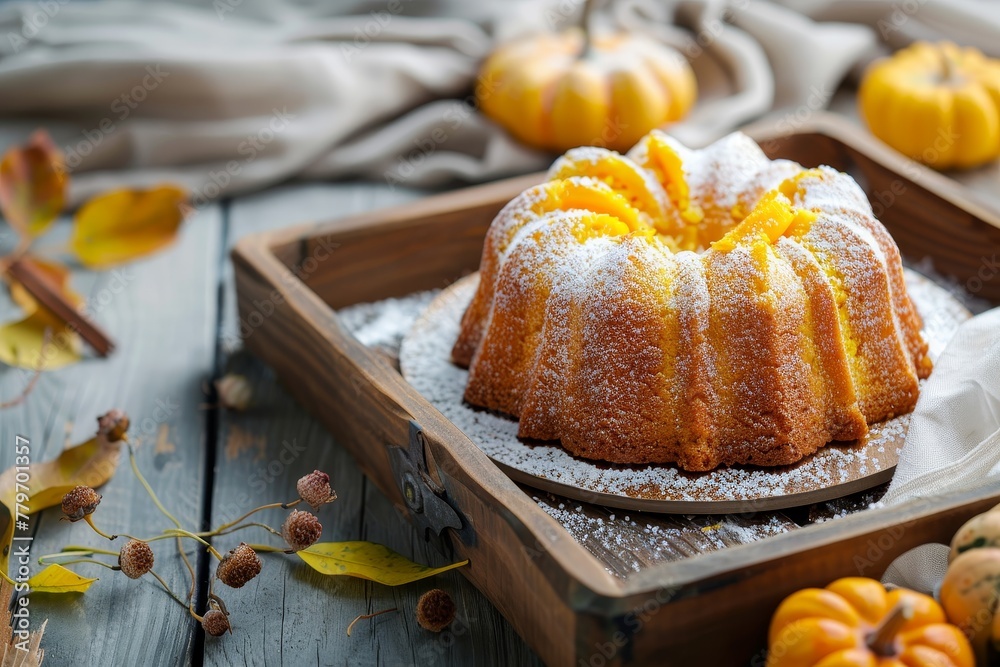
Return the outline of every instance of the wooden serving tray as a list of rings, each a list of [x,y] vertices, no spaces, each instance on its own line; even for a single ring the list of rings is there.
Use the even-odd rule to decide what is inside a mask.
[[[855,513],[837,520],[809,525],[748,544],[650,565],[624,577],[611,564],[622,545],[605,544],[606,559],[585,536],[553,518],[552,499],[534,499],[503,474],[469,439],[413,389],[384,357],[359,343],[340,325],[336,308],[444,286],[477,268],[486,229],[504,203],[542,177],[531,175],[432,197],[413,204],[347,219],[248,237],[233,249],[239,304],[246,345],[273,367],[286,387],[353,453],[362,469],[414,524],[423,528],[451,558],[471,560],[463,573],[490,598],[546,663],[558,666],[648,664],[693,665],[737,665],[761,659],[769,615],[785,595],[804,586],[821,586],[842,575],[879,576],[899,553],[929,541],[947,542],[963,521],[1000,501],[1000,488],[966,491],[926,501]],[[908,258],[932,257],[936,271],[978,288],[977,296],[1000,302],[1000,280],[974,280],[984,261],[1000,249],[1000,218],[948,178],[908,161],[844,121],[820,114],[791,133],[781,121],[747,128],[770,156],[790,158],[808,167],[826,163],[853,174],[882,208],[880,217]]]

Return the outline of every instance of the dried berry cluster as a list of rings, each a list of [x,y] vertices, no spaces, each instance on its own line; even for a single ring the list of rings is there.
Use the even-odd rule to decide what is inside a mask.
[[[146,539],[123,535],[127,540],[117,553],[117,564],[113,565],[95,560],[86,561],[120,571],[130,579],[138,579],[148,574],[156,579],[173,599],[186,608],[208,635],[219,636],[232,631],[227,606],[214,589],[215,579],[233,589],[242,588],[260,574],[263,564],[258,554],[259,550],[293,553],[307,549],[321,539],[323,527],[315,512],[337,499],[327,473],[317,470],[300,478],[296,485],[299,498],[291,502],[262,505],[248,512],[239,518],[209,531],[195,533],[182,529],[179,521],[163,507],[137,467],[130,444],[129,454],[133,469],[157,506],[176,526]],[[150,543],[164,539],[173,540],[188,569],[191,582],[186,601],[172,591],[169,585],[154,571],[155,557]],[[181,545],[181,539],[195,540],[219,561],[214,576],[209,583],[208,602],[203,617],[194,611],[194,570]],[[417,606],[418,624],[430,631],[439,632],[449,625],[455,617],[455,605],[448,593],[435,588],[422,596]],[[103,498],[90,486],[76,486],[62,498],[62,509],[66,520],[73,522],[84,520],[98,534],[111,540],[118,539],[119,535],[107,535],[94,525],[93,516]],[[242,541],[223,555],[211,544],[210,540],[252,526],[261,527],[284,539],[286,546],[281,548],[264,545],[250,545]],[[128,418],[122,411],[114,410],[98,418],[98,435],[110,442],[127,442]],[[301,503],[308,505],[314,512],[294,509],[288,514],[279,531],[264,524],[247,520],[252,515],[264,509],[289,509]],[[95,549],[85,552],[75,547],[65,555],[98,554],[116,555],[114,551]],[[369,618],[383,612],[358,617]]]
[[[143,482],[157,506],[178,527],[168,529],[159,535],[144,539],[126,535],[127,540],[117,554],[117,565],[90,561],[121,572],[131,579],[138,579],[150,573],[174,599],[187,608],[190,614],[199,621],[207,634],[218,637],[231,629],[228,610],[211,585],[215,579],[232,588],[241,588],[260,574],[263,565],[255,547],[242,542],[222,556],[208,540],[251,526],[260,526],[284,538],[287,547],[281,548],[257,545],[257,549],[292,553],[306,549],[317,542],[322,534],[323,528],[318,516],[308,511],[292,510],[284,522],[280,532],[261,523],[247,521],[248,517],[264,509],[290,508],[300,503],[306,503],[315,511],[337,499],[327,473],[317,470],[297,480],[299,498],[291,502],[269,504],[253,509],[235,521],[223,525],[211,531],[193,533],[180,528],[181,524],[163,507],[143,478]],[[170,538],[178,542],[178,549],[188,565],[192,583],[185,603],[154,570],[155,557],[150,542]],[[208,607],[203,616],[196,614],[193,607],[193,570],[179,543],[181,539],[192,539],[204,546],[219,562],[209,589]],[[86,521],[98,534],[114,541],[120,536],[106,534],[97,528],[92,517],[103,498],[92,487],[80,485],[63,496],[61,507],[67,521]],[[110,442],[127,441],[129,418],[120,410],[113,410],[98,418],[98,436]],[[135,465],[134,454],[129,445],[129,453],[136,474],[143,477]],[[94,549],[88,555],[112,554],[116,552]],[[74,548],[72,555],[84,553]]]

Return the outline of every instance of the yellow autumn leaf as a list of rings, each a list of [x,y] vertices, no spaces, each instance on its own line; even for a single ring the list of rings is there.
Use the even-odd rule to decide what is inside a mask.
[[[97,578],[86,578],[58,564],[50,564],[40,572],[29,578],[27,582],[32,593],[82,593],[87,591],[91,584],[98,580]]]
[[[12,282],[10,286],[11,299],[25,312],[22,319],[0,325],[0,362],[12,366],[30,369],[41,367],[47,370],[59,368],[79,361],[82,355],[82,343],[78,334],[67,327],[61,319],[42,305],[18,283]],[[83,305],[83,298],[69,287],[70,270],[58,263],[33,258],[21,260],[33,264],[59,287],[65,299],[76,307]],[[44,346],[46,329],[50,332],[48,344]]]
[[[468,560],[437,568],[432,568],[413,562],[383,545],[362,541],[319,543],[296,553],[300,558],[316,571],[328,575],[350,576],[369,580],[391,586],[401,585],[433,576],[440,573],[466,565]]]
[[[36,236],[44,232],[60,213],[65,205],[68,180],[62,155],[44,129],[33,134],[25,145],[10,148],[0,160],[0,212],[13,228],[21,233]]]
[[[104,268],[154,252],[171,243],[175,238],[184,216],[182,206],[186,201],[186,193],[178,187],[168,185],[146,190],[115,190],[89,200],[76,213],[70,246],[83,264],[91,268]]]
[[[120,454],[121,442],[109,443],[104,436],[96,436],[85,442],[66,449],[56,458],[45,462],[31,462],[30,467],[24,471],[24,463],[16,458],[22,455],[15,450],[15,465],[0,474],[0,544],[4,548],[0,553],[0,572],[7,573],[9,561],[9,551],[14,531],[14,517],[19,504],[21,514],[30,515],[60,504],[63,495],[77,485],[86,485],[97,488],[107,482],[115,472]]]

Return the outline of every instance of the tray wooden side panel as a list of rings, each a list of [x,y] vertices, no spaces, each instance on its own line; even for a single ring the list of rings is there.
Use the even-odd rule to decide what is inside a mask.
[[[414,291],[444,287],[466,272],[474,271],[479,265],[485,233],[496,214],[511,199],[522,191],[545,180],[543,174],[531,174],[424,199],[413,203],[344,220],[323,229],[323,233],[303,236],[300,255],[304,262],[336,245],[334,261],[317,263],[315,272],[298,271],[305,283],[333,308],[408,294]],[[417,226],[412,224],[414,220],[435,221],[435,225]],[[325,233],[335,234],[336,240],[325,237]],[[349,257],[349,261],[340,261],[337,257]]]
[[[549,665],[572,665],[575,615],[566,601],[581,596],[617,596],[622,585],[508,479],[460,431],[416,395],[395,370],[343,332],[331,310],[310,291],[294,286],[294,274],[271,253],[270,246],[253,239],[239,244],[235,252],[239,308],[245,323],[260,322],[245,339],[248,346],[278,370],[289,391],[322,421],[353,454],[364,472],[394,501],[404,517],[408,514],[389,462],[389,447],[407,447],[409,420],[414,418],[422,427],[427,438],[428,467],[459,509],[475,538],[464,542],[452,535],[443,546],[456,560],[468,558],[472,562],[461,571],[483,591]],[[273,304],[273,312],[263,318],[261,303]],[[559,636],[552,636],[549,628],[563,628]],[[307,349],[308,365],[302,362]]]

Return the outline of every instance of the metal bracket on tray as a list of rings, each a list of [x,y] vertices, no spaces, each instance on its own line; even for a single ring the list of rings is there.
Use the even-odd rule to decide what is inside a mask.
[[[429,539],[431,533],[440,536],[445,528],[452,528],[459,532],[460,536],[466,541],[463,529],[463,521],[459,514],[446,498],[448,492],[428,474],[425,451],[425,440],[421,427],[413,419],[409,423],[409,448],[390,447],[390,461],[396,481],[408,509],[415,524],[422,529],[425,539]]]

